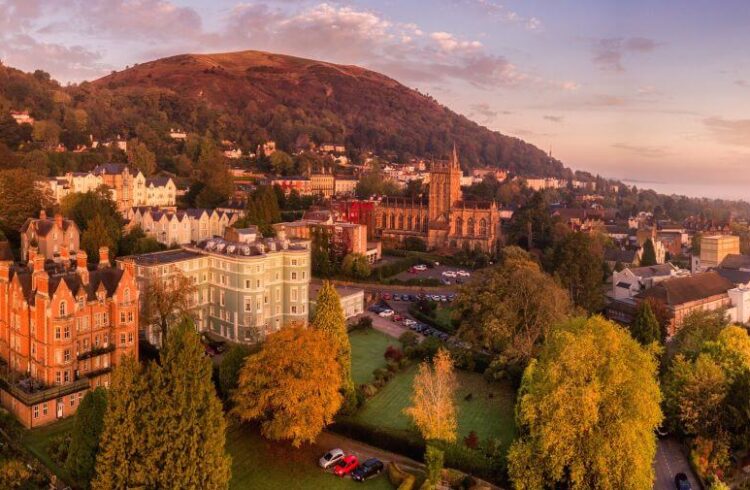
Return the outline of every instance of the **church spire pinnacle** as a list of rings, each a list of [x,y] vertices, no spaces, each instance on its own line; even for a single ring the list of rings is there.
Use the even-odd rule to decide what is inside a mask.
[[[459,162],[456,144],[454,140],[453,144],[453,148],[451,157],[451,161],[450,163],[452,167],[457,167],[459,166]]]

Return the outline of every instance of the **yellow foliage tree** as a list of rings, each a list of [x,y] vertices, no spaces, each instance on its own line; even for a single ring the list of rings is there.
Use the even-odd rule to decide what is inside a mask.
[[[457,410],[455,400],[455,391],[457,383],[453,362],[448,351],[441,348],[434,357],[432,367],[429,362],[422,363],[414,380],[412,401],[412,405],[404,411],[411,417],[426,441],[439,440],[453,443],[456,439],[457,425]]]
[[[330,424],[341,406],[343,399],[339,389],[341,385],[341,369],[336,359],[337,349],[329,334],[318,330],[305,328],[293,325],[269,335],[261,351],[248,357],[240,372],[238,386],[233,397],[235,405],[232,413],[247,421],[257,420],[261,422],[261,429],[264,436],[274,440],[290,440],[296,448],[304,442],[312,442],[326,425]]]

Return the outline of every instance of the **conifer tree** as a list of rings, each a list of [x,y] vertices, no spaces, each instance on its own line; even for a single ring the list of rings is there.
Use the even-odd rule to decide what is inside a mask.
[[[104,430],[101,436],[99,450],[96,461],[96,476],[92,483],[92,488],[104,490],[143,486],[146,482],[144,476],[146,472],[140,461],[140,454],[143,431],[142,415],[144,408],[144,396],[147,392],[147,387],[139,365],[132,357],[126,357],[114,371],[112,377],[112,383],[108,396],[108,403],[104,418]]]
[[[87,393],[83,399],[76,413],[75,425],[72,432],[70,446],[65,466],[70,476],[83,486],[88,487],[94,475],[97,454],[99,447],[99,442],[104,424],[104,416],[107,404],[107,391],[103,388],[98,388]]]
[[[346,401],[345,407],[350,410],[356,401],[354,387],[351,372],[351,346],[347,332],[346,321],[341,304],[340,297],[332,283],[325,280],[316,299],[315,311],[312,323],[315,328],[329,334],[336,344],[337,352],[336,359],[341,367],[342,377],[341,391]]]
[[[650,344],[655,341],[657,342],[661,339],[660,327],[659,323],[649,303],[645,301],[638,306],[636,316],[631,327],[631,332],[634,338],[644,345]]]
[[[643,247],[643,253],[640,262],[640,266],[652,266],[657,264],[657,259],[653,241],[650,238],[644,242]]]

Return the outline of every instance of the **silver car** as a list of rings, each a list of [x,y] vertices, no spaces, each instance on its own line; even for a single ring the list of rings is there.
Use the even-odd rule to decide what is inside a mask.
[[[319,459],[319,466],[324,469],[327,469],[334,465],[339,461],[343,459],[345,455],[343,450],[337,448],[329,451]]]

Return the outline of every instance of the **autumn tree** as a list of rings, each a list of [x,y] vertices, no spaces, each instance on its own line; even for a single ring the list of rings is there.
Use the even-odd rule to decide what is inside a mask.
[[[192,314],[194,297],[196,293],[196,288],[191,279],[178,270],[174,270],[168,277],[163,277],[158,272],[153,272],[147,280],[143,294],[145,299],[141,313],[142,325],[158,327],[162,343],[167,338],[170,327],[184,317]]]
[[[107,392],[103,387],[87,392],[76,412],[75,424],[71,434],[71,440],[68,454],[65,464],[65,468],[69,475],[84,486],[88,487],[95,473],[96,456],[98,452],[100,438],[104,425],[104,416],[107,405]]]
[[[127,159],[129,164],[136,169],[142,172],[144,176],[148,177],[154,174],[157,168],[156,163],[156,157],[154,153],[150,151],[145,144],[137,140],[132,140],[128,142],[127,149]]]
[[[600,317],[570,319],[548,336],[538,357],[527,366],[519,393],[516,410],[520,436],[512,445],[508,454],[509,475],[516,489],[552,488],[559,484],[571,489],[636,489],[651,488],[653,481],[653,462],[656,449],[655,430],[662,418],[660,407],[661,396],[656,378],[657,368],[655,353],[641,346],[622,328]]]
[[[0,488],[8,489],[27,488],[26,485],[31,478],[32,474],[23,461],[16,459],[5,459],[0,462]]]
[[[248,357],[240,373],[238,387],[233,396],[235,406],[232,412],[244,421],[260,421],[262,434],[271,440],[290,440],[296,448],[304,442],[313,442],[324,427],[331,423],[342,404],[343,400],[340,390],[342,380],[335,342],[323,331],[295,326],[288,326],[268,336],[260,352]]]
[[[655,342],[659,342],[661,338],[661,330],[657,319],[649,303],[644,301],[638,305],[635,318],[631,327],[631,333],[636,340],[645,345]]]
[[[494,355],[499,365],[523,369],[530,359],[535,356],[542,342],[554,325],[564,320],[570,312],[572,307],[567,293],[559,287],[551,277],[543,272],[527,253],[517,247],[509,247],[503,250],[504,260],[500,266],[475,273],[471,280],[460,289],[455,304],[456,317],[461,319],[459,336],[486,349]]]
[[[312,326],[316,329],[327,334],[334,344],[336,355],[336,362],[340,365],[341,383],[340,388],[348,409],[354,408],[352,404],[356,403],[354,385],[351,372],[351,345],[347,331],[346,320],[341,304],[341,299],[333,284],[325,280],[317,295],[314,314],[312,320]]]
[[[453,362],[448,351],[441,348],[433,358],[432,365],[427,361],[420,364],[418,372],[414,379],[413,388],[412,405],[404,410],[412,419],[426,441],[441,441],[450,443],[455,442],[457,435],[457,409],[455,399],[455,393],[457,382]]]
[[[34,173],[24,169],[17,168],[13,169],[0,171],[0,228],[9,238],[14,239],[18,237],[18,231],[28,217],[38,216],[41,209],[46,209],[53,203],[50,193],[37,185],[37,177]]]

